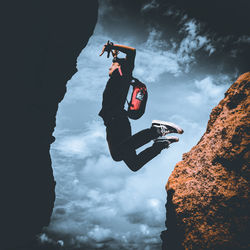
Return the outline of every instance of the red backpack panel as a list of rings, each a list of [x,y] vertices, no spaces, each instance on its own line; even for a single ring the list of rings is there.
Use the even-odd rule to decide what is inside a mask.
[[[146,85],[139,81],[138,79],[134,78],[133,79],[131,83],[131,84],[133,87],[133,89],[130,102],[128,104],[128,117],[132,119],[138,119],[144,114],[146,106],[146,104],[148,96]]]

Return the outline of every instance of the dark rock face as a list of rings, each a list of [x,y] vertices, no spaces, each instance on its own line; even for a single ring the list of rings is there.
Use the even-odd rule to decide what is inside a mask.
[[[98,5],[97,0],[37,0],[11,1],[5,0],[0,2],[1,20],[1,95],[2,104],[1,109],[1,166],[1,209],[0,213],[1,231],[0,249],[6,249],[14,247],[23,242],[30,241],[36,234],[40,232],[43,226],[48,225],[54,204],[55,195],[54,191],[55,183],[51,166],[51,161],[49,152],[50,146],[54,139],[52,135],[56,122],[56,115],[58,104],[64,97],[66,90],[66,83],[76,71],[76,60],[80,52],[86,45],[93,32],[97,19],[97,13]]]
[[[166,206],[167,210],[167,222],[166,220],[167,231],[162,232],[163,245],[163,249],[246,249],[250,247],[249,236],[249,171],[248,165],[249,159],[249,108],[250,71],[240,76],[237,80],[228,90],[225,94],[225,98],[214,108],[211,114],[206,131],[197,145],[192,148],[191,151],[183,155],[183,160],[176,165],[174,170],[171,175],[166,186],[168,197]]]

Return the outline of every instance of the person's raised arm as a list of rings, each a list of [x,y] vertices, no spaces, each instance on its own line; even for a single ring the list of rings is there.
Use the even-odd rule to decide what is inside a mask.
[[[101,53],[100,56],[106,51],[112,51],[113,57],[114,55],[113,49],[114,51],[116,50],[126,54],[126,59],[134,61],[136,53],[136,49],[135,48],[124,45],[115,44],[111,43],[108,42],[108,43],[104,45]]]
[[[135,48],[124,45],[115,44],[112,46],[114,50],[117,50],[122,52],[126,54],[126,60],[128,61],[129,65],[131,65],[133,69],[134,65],[134,62],[136,54],[136,50]]]
[[[132,47],[131,47],[124,45],[115,44],[111,45],[111,47],[112,49],[120,51],[126,54],[127,55],[135,55],[136,53],[136,49]]]

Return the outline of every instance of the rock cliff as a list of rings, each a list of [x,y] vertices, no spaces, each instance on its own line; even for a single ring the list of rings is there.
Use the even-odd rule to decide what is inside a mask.
[[[249,108],[250,71],[240,76],[237,80],[228,90],[225,94],[225,98],[212,110],[205,134],[201,138],[197,145],[192,148],[191,151],[183,155],[183,160],[176,165],[167,183],[166,188],[168,194],[166,207],[167,211],[167,218],[166,223],[167,231],[162,232],[163,245],[163,249],[233,249],[246,249],[250,247],[249,236],[249,169],[247,165],[249,161],[249,127],[250,121],[249,112]]]
[[[36,234],[40,232],[43,226],[48,225],[53,207],[55,195],[54,191],[55,183],[52,171],[49,151],[50,145],[55,139],[52,135],[56,122],[56,115],[59,103],[63,98],[66,91],[66,83],[76,71],[76,60],[81,51],[86,45],[93,32],[97,19],[97,13],[98,5],[97,0],[76,0],[72,1],[66,0],[34,0],[12,1],[4,0],[0,2],[1,36],[0,43],[1,65],[1,155],[0,163],[1,167],[1,206],[0,210],[1,232],[0,249],[18,248],[17,246],[33,239]]]

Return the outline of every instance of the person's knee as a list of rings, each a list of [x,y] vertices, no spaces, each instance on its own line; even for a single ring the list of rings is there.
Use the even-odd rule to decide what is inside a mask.
[[[139,169],[134,166],[128,166],[130,170],[134,172],[139,171],[137,170]]]
[[[122,161],[122,159],[121,155],[116,152],[110,152],[112,159],[117,162]]]
[[[134,172],[138,171],[140,168],[137,163],[136,161],[130,161],[125,159],[123,160],[129,169]]]

